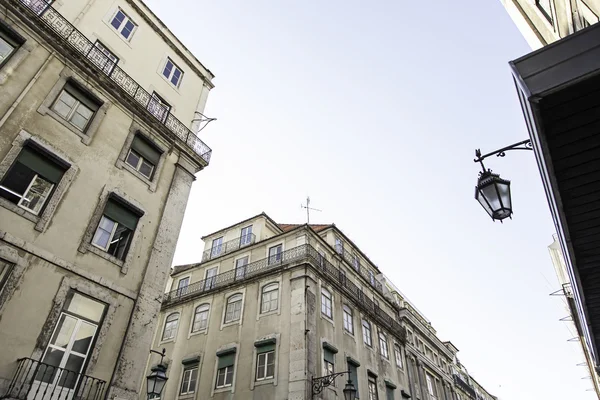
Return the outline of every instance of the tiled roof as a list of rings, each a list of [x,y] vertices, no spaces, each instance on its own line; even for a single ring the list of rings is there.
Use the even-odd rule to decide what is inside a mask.
[[[291,230],[300,226],[304,225],[306,224],[278,224],[279,228],[284,232],[287,232]],[[312,224],[308,225],[316,232],[319,232],[323,230],[333,226],[332,224]]]

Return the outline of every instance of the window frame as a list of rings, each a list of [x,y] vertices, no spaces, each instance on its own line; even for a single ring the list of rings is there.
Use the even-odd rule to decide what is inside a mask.
[[[279,263],[281,263],[283,259],[283,244],[279,243],[268,248],[267,253],[268,260],[267,261],[267,265],[273,265]],[[272,256],[271,252],[273,250],[279,250],[274,254]]]
[[[160,73],[162,77],[170,83],[170,85],[176,89],[179,89],[182,81],[185,74],[183,70],[179,67],[177,63],[174,62],[172,58],[167,56],[167,57],[161,69]],[[175,75],[176,70],[180,72],[180,74],[176,84],[172,80]],[[169,73],[169,77],[164,74],[167,69],[167,66],[170,61],[172,67]]]
[[[128,13],[125,12],[121,7],[117,7],[115,13],[114,11],[108,21],[108,25],[116,32],[121,39],[127,42],[130,42],[134,35],[137,30],[138,26],[131,18]],[[128,36],[124,36],[122,32],[125,27],[127,22],[130,22],[133,26]],[[117,16],[119,12],[123,14],[124,18],[122,20],[117,28],[113,23]]]
[[[216,238],[211,241],[211,258],[215,258],[221,256],[223,253],[223,242],[224,236],[221,236]],[[219,250],[217,253],[214,248],[218,248]],[[218,242],[216,246],[215,247],[215,242]]]
[[[373,347],[372,336],[372,326],[370,322],[365,319],[362,319],[362,324],[361,322],[363,334],[363,343],[372,348]],[[369,340],[367,343],[367,336]]]
[[[383,331],[379,330],[378,334],[379,348],[379,352],[381,356],[388,360],[389,360],[389,350],[388,345],[387,336]]]
[[[73,80],[67,80],[67,81],[50,106],[50,110],[74,129],[85,135],[103,104],[99,99]],[[74,99],[75,103],[70,109],[66,116],[62,115],[56,108],[59,101],[70,107],[62,98],[63,94],[66,94]],[[81,127],[72,122],[74,115],[76,114],[82,115],[78,111],[81,106],[86,109],[91,113],[84,127]],[[93,103],[96,108],[92,108],[85,102]]]
[[[192,315],[191,332],[189,333],[193,334],[202,332],[207,331],[210,314],[210,309],[211,305],[208,303],[202,303],[195,307],[194,310],[193,317]],[[206,326],[196,329],[197,319],[198,315],[206,313],[206,318],[203,320],[206,321]]]
[[[232,294],[227,297],[225,305],[223,324],[232,324],[238,322],[238,323],[242,320],[243,312],[243,303],[244,297],[242,293],[238,292]],[[235,312],[236,314],[235,305],[237,303],[239,303],[239,315],[235,319]],[[233,319],[228,319],[229,310],[230,306],[233,307],[232,314]],[[239,301],[237,298],[239,296]],[[235,300],[232,299],[236,298]]]
[[[346,304],[344,304],[342,308],[343,318],[343,325],[344,331],[352,335],[354,335],[354,326],[353,313],[353,309]]]
[[[260,314],[265,314],[272,313],[278,311],[279,307],[280,298],[279,293],[279,282],[272,282],[265,285],[261,288]],[[276,298],[275,300],[276,304],[275,308],[268,307],[270,308],[265,311],[264,307],[265,303],[265,295],[267,294],[272,295],[272,293],[276,293]],[[273,299],[272,297],[268,299],[269,306],[272,305]]]
[[[136,132],[129,144],[126,154],[123,161],[127,167],[133,169],[136,173],[141,175],[146,182],[153,182],[158,168],[164,155],[164,151],[151,140],[139,132]],[[141,170],[144,163],[152,168],[148,176]],[[130,161],[130,156],[133,154],[137,159],[136,165],[133,165]],[[154,156],[151,152],[156,152],[157,157],[156,160],[149,160]]]
[[[236,364],[220,368],[217,369],[215,385],[215,389],[220,389],[232,387],[235,373],[235,365]],[[221,371],[224,370],[224,374],[223,385],[218,385],[220,371]],[[231,375],[231,382],[227,383],[227,377]],[[231,368],[231,374],[229,375],[228,373]]]
[[[243,247],[251,244],[252,233],[253,225],[249,225],[249,226],[244,227],[241,229],[240,236],[240,247]],[[243,232],[246,231],[246,233]]]
[[[256,358],[255,382],[260,382],[268,380],[274,379],[275,375],[275,364],[276,366],[275,350],[271,350],[265,352],[257,353]],[[264,356],[265,360],[263,367],[264,376],[260,377],[259,376],[260,360],[261,356]],[[269,362],[268,364],[269,355],[272,355],[273,375],[269,376],[268,374],[268,370]]]
[[[179,389],[179,396],[185,396],[193,394],[196,392],[196,388],[198,384],[199,378],[199,364],[194,364],[192,365],[184,366],[182,373],[181,383]],[[184,386],[186,379],[186,372],[190,372],[189,376],[189,380],[187,384],[187,391],[183,392]],[[193,371],[196,371],[196,376],[194,384],[192,388],[191,386]]]
[[[379,399],[378,394],[377,381],[377,377],[371,374],[368,374],[368,400],[377,400]]]
[[[104,203],[100,213],[100,217],[92,233],[90,242],[91,248],[96,248],[105,253],[110,260],[115,259],[122,263],[124,263],[128,256],[135,237],[135,233],[139,231],[140,220],[143,216],[143,212],[130,204],[119,196],[111,193]],[[110,203],[114,204],[118,208],[120,208],[128,213],[133,215],[137,218],[134,229],[121,221],[117,221],[113,218],[106,215],[107,209]],[[109,253],[115,235],[119,227],[124,227],[129,233],[123,252],[121,256]],[[99,230],[107,231],[100,226],[105,219],[114,223],[112,230],[107,241],[106,247],[102,247],[100,244],[96,243],[96,236]],[[118,251],[118,246],[115,250]]]
[[[247,267],[249,263],[250,256],[249,255],[245,255],[235,259],[234,265],[235,269],[235,273],[234,280],[241,280],[245,279],[247,271]]]
[[[165,342],[174,341],[177,335],[181,313],[177,311],[167,314],[166,316],[163,325],[161,336],[161,343]],[[173,335],[169,337],[165,337],[167,330],[168,324],[173,324],[169,328],[169,332]],[[175,316],[176,319],[169,321],[169,318]]]
[[[328,289],[321,287],[321,315],[325,316],[328,320],[333,320],[333,294]]]
[[[0,69],[2,69],[14,56],[27,40],[19,34],[10,26],[3,21],[0,21],[0,38],[10,46],[12,47],[12,51],[2,60],[0,62]]]
[[[403,369],[402,351],[400,346],[398,343],[394,343],[394,349],[396,366],[401,369]]]

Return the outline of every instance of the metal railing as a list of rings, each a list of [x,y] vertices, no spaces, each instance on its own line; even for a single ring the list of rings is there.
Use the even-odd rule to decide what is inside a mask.
[[[123,93],[142,106],[160,123],[165,126],[180,140],[209,164],[212,151],[204,142],[183,123],[170,113],[169,107],[152,100],[152,95],[144,89],[131,77],[102,52],[82,33],[78,30],[63,16],[44,0],[3,0],[24,8],[37,25],[47,28],[51,33],[58,38],[61,44],[80,53],[93,65],[97,68],[98,73],[106,76],[121,89]],[[202,115],[204,121],[211,120]]]
[[[311,245],[305,244],[285,251],[276,255],[250,263],[237,270],[231,270],[194,283],[184,288],[176,289],[167,293],[163,301],[163,308],[224,288],[230,285],[244,281],[259,275],[281,269],[289,263],[306,261],[311,263],[319,273],[329,281],[341,288],[357,307],[370,315],[372,319],[388,330],[404,344],[406,340],[406,331],[397,320],[382,309],[357,286],[344,275],[340,270],[327,260]]]
[[[477,398],[475,390],[457,374],[454,374],[454,379],[455,385],[456,385],[471,396],[472,396],[473,399]]]
[[[14,375],[8,386],[8,390],[0,398],[1,399],[38,400],[98,400],[103,398],[106,381],[95,378],[79,373],[47,364],[28,358],[20,358]]]
[[[379,293],[383,295],[383,287],[382,283],[375,279],[375,275],[369,275],[369,270],[367,266],[364,266],[359,262],[357,266],[355,266],[354,261],[354,254],[344,248],[341,249],[337,248],[336,249],[337,254],[341,255],[344,260],[357,272],[369,282]]]
[[[255,235],[252,233],[250,233],[212,247],[209,249],[203,252],[201,263],[221,256],[232,252],[241,248],[255,243]]]

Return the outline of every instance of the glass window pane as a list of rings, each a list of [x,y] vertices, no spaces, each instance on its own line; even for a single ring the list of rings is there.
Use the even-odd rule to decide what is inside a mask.
[[[72,116],[70,122],[78,128],[83,131],[86,127],[90,119],[94,112],[84,106],[80,104]]]
[[[111,22],[111,25],[116,29],[118,29],[123,21],[125,17],[125,16],[123,12],[119,10]]]
[[[53,381],[58,371],[58,367],[63,359],[65,353],[64,350],[48,348],[43,360],[42,363],[48,365],[39,365],[38,372],[36,376],[36,380],[48,383]]]
[[[152,164],[145,160],[142,160],[142,162],[140,166],[139,171],[141,173],[145,176],[149,178],[152,176],[153,166]]]
[[[14,47],[10,44],[0,37],[0,62],[1,62],[10,56],[14,49]]]
[[[219,387],[223,386],[225,382],[225,368],[223,368],[218,371],[217,381],[217,385],[215,386]]]
[[[66,388],[73,389],[77,382],[78,378],[78,374],[81,370],[85,359],[86,358],[71,354],[68,359],[64,369],[61,373],[61,376],[57,385]]]
[[[69,343],[76,325],[77,320],[74,318],[63,313],[57,326],[53,337],[50,342],[52,345],[66,349]]]
[[[105,305],[99,302],[75,292],[72,292],[72,295],[65,306],[65,310],[82,317],[94,321],[99,322],[103,316]]]
[[[72,349],[72,351],[85,355],[87,355],[88,350],[90,346],[96,330],[96,326],[92,324],[82,322],[76,334]]]
[[[126,160],[127,163],[135,168],[137,168],[140,158],[140,156],[134,152],[135,151],[130,150]]]
[[[126,23],[125,22],[125,27],[122,29],[121,34],[127,39],[129,38],[134,28],[134,24],[130,21],[128,19]]]
[[[125,259],[127,249],[132,232],[130,229],[118,223],[114,234],[107,251],[110,254],[121,260]]]
[[[167,60],[167,62],[163,71],[163,75],[167,78],[169,78],[171,74],[171,72],[173,68],[173,63],[169,60]]]
[[[38,214],[43,206],[54,185],[51,183],[38,176],[37,176],[29,189],[22,199],[20,205],[32,211],[33,213]]]

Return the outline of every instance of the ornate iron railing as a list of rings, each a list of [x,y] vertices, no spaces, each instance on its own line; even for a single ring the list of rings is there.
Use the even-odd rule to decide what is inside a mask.
[[[210,162],[212,150],[194,133],[183,123],[170,113],[169,107],[152,100],[152,95],[144,89],[130,76],[103,53],[82,33],[78,30],[63,16],[44,0],[3,0],[22,7],[37,24],[46,28],[59,39],[62,44],[84,56],[89,62],[97,68],[98,73],[106,76],[113,82],[128,96],[147,110],[152,117],[165,126],[181,141],[208,163]],[[203,121],[211,120],[202,115]]]
[[[458,375],[454,374],[454,379],[455,385],[456,385],[461,388],[464,392],[468,393],[472,398],[472,399],[476,399],[477,398],[475,390],[466,382]]]
[[[194,283],[184,288],[180,288],[167,293],[163,301],[163,308],[194,298],[275,270],[281,269],[290,263],[305,261],[310,262],[321,275],[329,281],[341,288],[357,307],[370,315],[372,319],[388,330],[404,344],[406,340],[406,331],[397,320],[382,309],[355,284],[346,277],[340,270],[327,260],[311,245],[305,244],[285,251],[276,255],[253,262],[237,270],[231,270]]]
[[[359,260],[358,265],[355,265],[354,254],[344,248],[342,249],[336,248],[336,252],[357,272],[363,277],[381,294],[383,294],[383,287],[382,283],[376,280],[374,275],[370,275],[368,267],[361,265]]]
[[[214,246],[207,250],[203,252],[202,259],[201,263],[232,252],[241,248],[255,243],[255,235],[252,233],[250,233],[224,243]]]
[[[99,400],[103,398],[106,381],[95,378],[63,368],[53,366],[28,358],[20,358],[14,375],[8,386],[7,392],[0,397],[2,399],[37,400]]]

